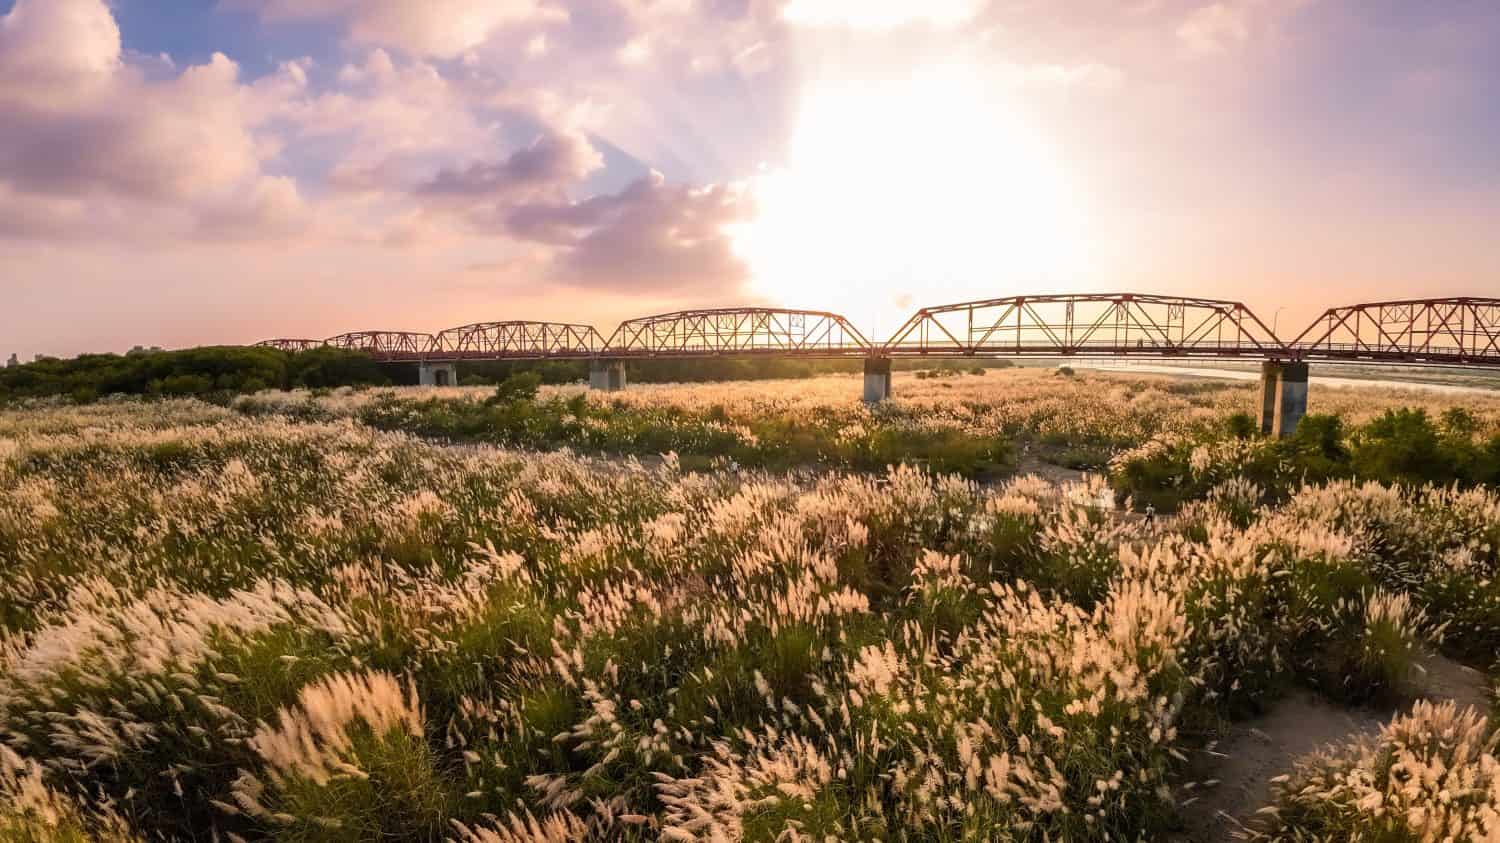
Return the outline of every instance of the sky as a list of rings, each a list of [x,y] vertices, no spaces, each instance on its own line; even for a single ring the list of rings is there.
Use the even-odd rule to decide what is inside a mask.
[[[1500,5],[1491,0],[201,0],[0,0],[0,357],[323,337],[359,329],[434,331],[477,321],[531,319],[594,323],[606,333],[624,318],[691,307],[763,304],[841,311],[872,337],[885,337],[920,306],[1038,292],[1149,292],[1244,300],[1284,336],[1339,303],[1438,295],[1500,295]]]

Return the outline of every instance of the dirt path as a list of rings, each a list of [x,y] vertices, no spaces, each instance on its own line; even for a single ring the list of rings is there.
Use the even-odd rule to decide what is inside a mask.
[[[1171,838],[1182,843],[1214,843],[1239,839],[1236,834],[1271,797],[1270,778],[1292,771],[1296,760],[1325,747],[1341,745],[1360,736],[1376,734],[1394,712],[1367,708],[1346,708],[1328,702],[1313,692],[1298,689],[1277,702],[1274,708],[1258,718],[1233,724],[1227,735],[1192,764],[1199,782],[1217,780],[1217,785],[1195,787],[1185,798],[1193,800],[1180,807],[1185,830]],[[1460,706],[1486,707],[1489,701],[1486,676],[1436,654],[1423,660],[1422,697],[1436,701],[1452,700]]]

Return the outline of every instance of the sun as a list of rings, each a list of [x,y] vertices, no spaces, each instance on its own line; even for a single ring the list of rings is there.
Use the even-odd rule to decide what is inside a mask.
[[[758,217],[735,232],[736,250],[750,267],[755,290],[764,298],[786,306],[839,310],[862,325],[874,318],[886,329],[915,305],[1014,293],[1015,285],[1074,271],[1083,252],[1076,197],[1054,150],[997,97],[979,69],[964,65],[939,65],[899,79],[825,81],[812,85],[803,98],[785,166],[762,173],[753,183]]]

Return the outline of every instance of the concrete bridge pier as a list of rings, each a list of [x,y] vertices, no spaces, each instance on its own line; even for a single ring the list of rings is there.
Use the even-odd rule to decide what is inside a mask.
[[[441,363],[435,363],[421,362],[419,366],[419,386],[456,386],[458,382],[456,364],[451,362]]]
[[[626,389],[626,377],[625,364],[624,360],[592,359],[590,363],[589,384],[591,390],[608,391],[612,392]]]
[[[867,357],[864,361],[863,401],[872,404],[889,399],[891,392],[891,380],[892,374],[891,359],[887,357]]]
[[[1304,362],[1274,361],[1263,362],[1261,379],[1263,398],[1261,421],[1261,433],[1282,437],[1291,436],[1307,409],[1308,383],[1308,364]]]

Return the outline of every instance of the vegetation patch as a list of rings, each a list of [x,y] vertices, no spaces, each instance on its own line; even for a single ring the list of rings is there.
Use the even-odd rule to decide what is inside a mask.
[[[938,385],[889,408],[835,410],[799,395],[755,419],[736,389],[685,387],[595,397],[514,379],[504,389],[263,395],[228,410],[188,399],[0,411],[0,830],[14,839],[483,840],[893,839],[1134,840],[1167,835],[1193,792],[1185,761],[1232,720],[1264,709],[1294,686],[1343,701],[1407,704],[1427,650],[1440,647],[1488,670],[1500,633],[1494,588],[1500,562],[1500,495],[1486,485],[1381,483],[1337,476],[1272,492],[1244,473],[1230,473],[1156,518],[1117,509],[1104,477],[1059,486],[1030,476],[981,485],[933,464],[998,430],[1087,435],[1144,435],[1150,417],[1182,432],[1236,438],[1221,413],[1203,419],[1190,402],[1223,396],[1134,392],[1136,408],[1085,419],[1040,391],[1023,403],[940,402]],[[1294,772],[1256,831],[1278,839],[1422,839],[1432,815],[1475,839],[1496,784],[1490,716],[1416,707],[1367,750],[1356,746]],[[768,472],[748,467],[755,451],[717,453],[714,472],[687,471],[676,454],[605,462],[546,449],[562,429],[602,450],[655,447],[692,434],[749,450],[742,426],[764,440],[809,435],[808,452],[869,471]],[[443,446],[442,437],[481,443],[498,428],[535,450]],[[1406,778],[1416,765],[1464,771],[1442,791]],[[1108,381],[1043,374],[1028,379],[1099,391]],[[994,376],[946,379],[955,389],[996,390]],[[926,448],[926,463],[905,464],[900,450]],[[1351,431],[1382,420],[1349,414]],[[1300,444],[1327,456],[1322,434]],[[1475,442],[1491,423],[1476,412]]]

